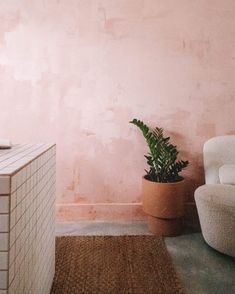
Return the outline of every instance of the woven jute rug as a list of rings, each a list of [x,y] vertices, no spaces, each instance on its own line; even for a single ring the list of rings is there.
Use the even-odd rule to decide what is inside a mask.
[[[51,294],[71,294],[75,293],[94,294],[123,294],[127,293],[136,294],[160,293],[163,294],[184,293],[175,271],[163,240],[161,237],[153,236],[78,236],[74,237],[60,237],[56,239],[56,271]]]

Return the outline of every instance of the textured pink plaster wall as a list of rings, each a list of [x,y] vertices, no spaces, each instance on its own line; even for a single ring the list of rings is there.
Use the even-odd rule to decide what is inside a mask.
[[[235,1],[231,0],[105,0],[10,0],[0,2],[0,137],[9,137],[13,142],[40,141],[52,141],[57,143],[58,162],[58,209],[57,214],[58,218],[71,220],[82,219],[143,218],[140,203],[141,176],[145,167],[143,155],[146,150],[145,143],[140,134],[128,121],[134,117],[142,119],[151,125],[161,125],[180,148],[183,157],[190,160],[191,164],[185,175],[188,183],[187,194],[188,200],[192,201],[194,188],[203,182],[202,165],[202,144],[209,138],[216,135],[235,133]]]

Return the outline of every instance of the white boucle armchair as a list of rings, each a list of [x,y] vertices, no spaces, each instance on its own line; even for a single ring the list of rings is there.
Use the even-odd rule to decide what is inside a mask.
[[[210,139],[204,144],[203,155],[205,174],[205,180],[206,184],[198,188],[195,192],[195,199],[199,216],[203,236],[206,242],[212,247],[221,252],[229,255],[235,257],[235,135],[229,135],[227,136],[221,136]]]

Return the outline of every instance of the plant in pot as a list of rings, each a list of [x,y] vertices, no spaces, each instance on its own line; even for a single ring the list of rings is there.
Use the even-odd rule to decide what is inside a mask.
[[[149,150],[148,154],[144,156],[146,157],[149,167],[142,179],[142,193],[143,209],[148,215],[148,227],[151,232],[165,236],[175,236],[181,234],[183,227],[184,203],[185,198],[184,193],[184,178],[179,175],[182,170],[188,166],[189,162],[182,160],[177,160],[178,155],[177,146],[172,145],[170,142],[170,137],[165,137],[163,133],[163,129],[158,127],[151,129],[140,120],[134,119],[129,123],[131,123],[138,127],[146,140]]]

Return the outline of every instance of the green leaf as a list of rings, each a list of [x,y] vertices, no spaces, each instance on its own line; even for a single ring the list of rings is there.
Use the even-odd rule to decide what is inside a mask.
[[[158,127],[151,129],[142,121],[137,119],[133,119],[133,120],[129,122],[138,127],[142,133],[146,141],[149,148],[148,155],[145,155],[145,157],[149,166],[149,171],[146,170],[146,176],[149,180],[157,182],[173,182],[181,180],[182,178],[179,174],[182,170],[188,166],[189,162],[181,160],[177,162],[177,157],[179,153],[176,146],[170,143],[170,137],[164,137],[163,129]]]

